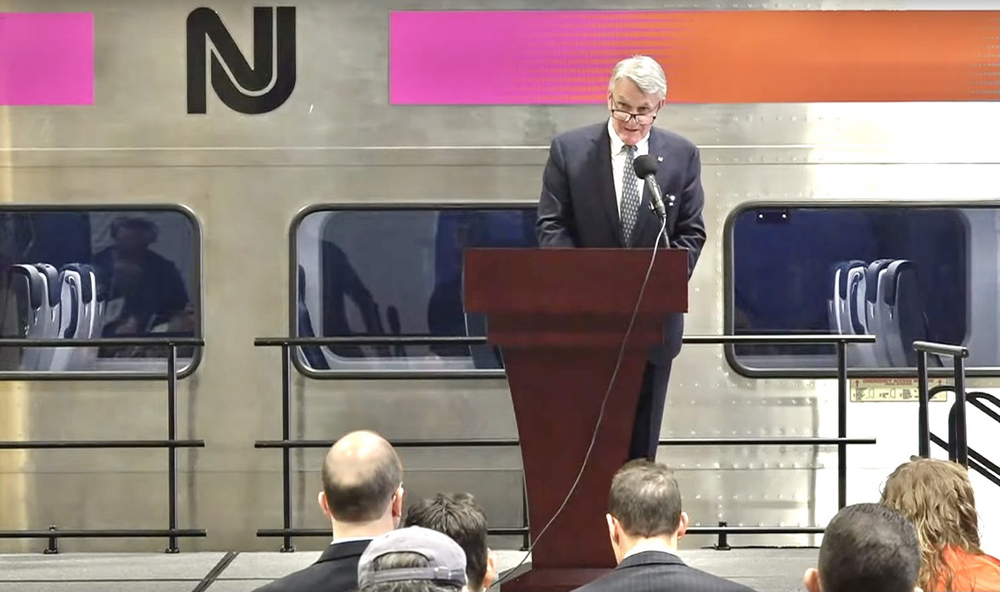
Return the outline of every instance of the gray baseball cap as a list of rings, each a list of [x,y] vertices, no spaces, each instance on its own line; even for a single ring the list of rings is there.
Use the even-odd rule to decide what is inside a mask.
[[[379,583],[412,580],[425,580],[450,583],[459,586],[465,586],[467,582],[465,552],[456,542],[446,535],[437,531],[415,526],[390,531],[373,539],[360,558],[358,568],[358,587]],[[428,560],[429,567],[398,568],[374,570],[374,561],[385,555],[402,552],[419,554]]]

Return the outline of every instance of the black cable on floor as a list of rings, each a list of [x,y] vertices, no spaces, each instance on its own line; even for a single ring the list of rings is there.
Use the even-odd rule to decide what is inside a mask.
[[[240,553],[231,551],[226,553],[224,557],[218,562],[194,588],[191,592],[203,592],[209,588],[223,572],[233,561]]]

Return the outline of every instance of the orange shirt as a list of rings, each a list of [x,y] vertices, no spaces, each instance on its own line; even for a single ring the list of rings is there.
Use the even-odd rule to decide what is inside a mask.
[[[955,592],[1000,592],[1000,560],[989,555],[976,555],[968,553],[960,549],[950,547],[945,549],[943,556],[944,561],[954,572],[953,582],[950,589]],[[940,578],[930,592],[947,590],[944,578]]]

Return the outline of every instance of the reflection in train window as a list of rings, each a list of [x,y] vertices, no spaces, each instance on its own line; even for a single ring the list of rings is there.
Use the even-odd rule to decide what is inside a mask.
[[[297,276],[293,328],[299,336],[331,337],[400,335],[419,336],[485,336],[485,317],[465,314],[462,296],[463,250],[468,247],[536,247],[534,206],[445,208],[315,210],[304,216],[295,230]],[[311,372],[455,372],[502,369],[502,361],[492,346],[435,345],[427,346],[346,346],[301,348],[298,363]]]
[[[162,207],[83,209],[37,207],[0,210],[0,255],[3,266],[0,336],[45,339],[86,339],[116,337],[193,337],[200,334],[199,233],[194,218],[181,209]],[[24,347],[0,349],[0,373],[82,373],[141,374],[162,373],[166,368],[167,350],[165,346],[101,347]],[[179,347],[178,370],[184,373],[195,357],[191,347]]]
[[[876,375],[916,368],[913,340],[926,340],[970,347],[969,369],[1000,369],[1000,348],[998,344],[998,233],[1000,209],[993,207],[960,207],[894,206],[880,204],[863,206],[811,205],[749,207],[733,213],[727,226],[731,276],[727,278],[731,306],[727,307],[727,330],[739,334],[876,334],[876,344],[853,344],[848,347],[848,368],[873,370]],[[780,346],[742,345],[729,348],[728,360],[740,372],[749,376],[836,375],[835,346]],[[929,356],[930,367],[949,365],[952,360]]]

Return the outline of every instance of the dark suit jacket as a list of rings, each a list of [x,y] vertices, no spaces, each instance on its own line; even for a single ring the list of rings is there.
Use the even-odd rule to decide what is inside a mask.
[[[578,589],[577,592],[660,592],[666,590],[673,592],[755,592],[751,588],[719,577],[686,565],[678,556],[668,553],[651,551],[638,553],[625,559],[610,573]]]
[[[327,547],[315,563],[304,569],[272,582],[256,590],[255,592],[350,592],[357,589],[357,573],[359,560],[369,543],[368,539],[334,544]]]
[[[611,160],[610,135],[606,121],[560,134],[552,141],[548,160],[543,175],[543,186],[538,207],[536,230],[540,248],[624,248]],[[664,158],[658,167],[656,178],[666,202],[672,194],[676,199],[672,206],[667,204],[666,232],[672,248],[688,248],[688,277],[692,274],[706,239],[706,231],[703,218],[704,193],[701,181],[700,152],[694,144],[677,134],[654,128],[650,132],[648,154]],[[635,248],[654,248],[660,227],[659,220],[649,207],[651,193],[647,182],[643,195],[633,240]],[[664,320],[664,349],[651,355],[650,360],[655,363],[672,359],[680,352],[684,316],[675,313]]]

